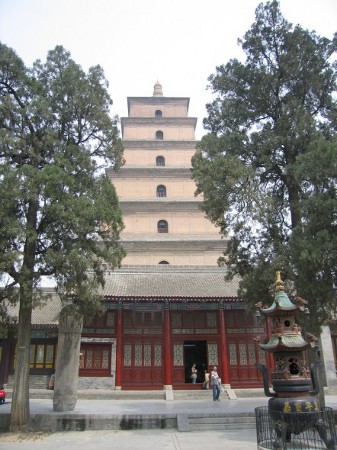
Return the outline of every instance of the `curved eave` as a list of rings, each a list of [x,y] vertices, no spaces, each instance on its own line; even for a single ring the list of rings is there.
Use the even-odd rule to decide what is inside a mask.
[[[305,344],[301,346],[299,346],[293,347],[295,346],[287,346],[282,344],[275,346],[271,346],[260,344],[260,348],[266,351],[273,352],[281,352],[285,351],[290,352],[303,351],[310,347],[310,344],[306,344],[308,343]]]
[[[259,310],[261,313],[267,316],[275,316],[280,315],[281,311],[283,313],[291,312],[299,310],[299,307],[295,305],[289,306],[280,306],[280,304],[274,301],[272,305],[268,308]]]
[[[301,335],[292,335],[288,336],[284,335],[282,336],[271,336],[268,342],[264,344],[260,344],[260,348],[267,351],[271,351],[275,352],[280,351],[303,351],[309,348],[310,344],[304,340]]]
[[[123,296],[105,295],[104,298],[105,301],[116,302],[143,302],[150,303],[152,302],[157,303],[168,302],[172,303],[176,302],[181,303],[187,302],[200,303],[212,303],[216,302],[231,303],[243,303],[242,299],[235,297],[207,297],[177,296],[170,297],[168,296],[136,296],[138,297],[130,296]]]

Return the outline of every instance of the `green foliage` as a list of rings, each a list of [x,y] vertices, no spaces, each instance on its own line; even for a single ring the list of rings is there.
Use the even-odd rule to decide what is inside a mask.
[[[92,67],[87,73],[71,59],[70,54],[59,46],[49,52],[45,63],[36,60],[32,68],[27,68],[13,50],[0,43],[0,244],[2,251],[0,255],[0,277],[8,281],[1,298],[11,297],[22,287],[32,288],[38,285],[42,276],[54,276],[61,294],[76,296],[83,307],[89,302],[95,302],[98,287],[102,285],[105,264],[113,267],[118,266],[124,254],[119,242],[119,234],[123,226],[119,204],[114,188],[103,172],[103,163],[117,168],[123,163],[122,146],[117,127],[118,120],[109,116],[111,100],[107,91],[108,84],[100,66]]]
[[[118,199],[114,188],[103,172],[103,166],[108,164],[117,169],[122,163],[122,146],[117,127],[117,118],[110,118],[109,111],[111,100],[107,91],[108,85],[100,66],[93,67],[86,73],[71,58],[69,53],[59,46],[49,52],[45,64],[37,60],[31,69],[27,68],[13,50],[0,43],[0,245],[0,279],[5,286],[0,292],[0,300],[8,299],[12,302],[19,300],[19,312],[17,346],[22,350],[17,356],[11,414],[11,431],[27,430],[29,426],[29,365],[30,331],[32,308],[39,299],[39,284],[43,276],[52,276],[56,281],[60,297],[73,298],[80,307],[81,313],[93,315],[100,307],[98,292],[104,281],[103,277],[105,266],[116,267],[125,254],[119,242],[119,234],[123,226]],[[0,314],[6,315],[6,307],[1,305]]]
[[[336,103],[336,87],[335,56],[337,39],[329,40],[289,23],[283,18],[277,0],[258,6],[254,23],[239,42],[246,55],[244,64],[235,59],[216,68],[216,73],[209,77],[210,87],[215,95],[214,101],[207,105],[208,117],[203,121],[208,134],[203,137],[193,161],[193,176],[197,185],[197,193],[204,194],[204,208],[209,218],[221,228],[222,232],[230,237],[225,253],[229,277],[238,274],[242,277],[240,293],[251,307],[258,301],[268,301],[276,270],[280,270],[299,295],[308,299],[314,312],[312,325],[315,329],[336,311],[337,263],[336,180],[337,176]]]

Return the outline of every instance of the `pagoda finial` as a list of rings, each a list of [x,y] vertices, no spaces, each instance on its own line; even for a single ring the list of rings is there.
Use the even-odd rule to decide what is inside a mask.
[[[280,292],[284,292],[284,283],[281,278],[281,273],[280,271],[276,271],[276,279],[275,286],[276,286],[275,290],[277,293]]]
[[[157,96],[163,96],[162,86],[159,81],[157,81],[154,86],[154,89],[153,96],[159,97]]]

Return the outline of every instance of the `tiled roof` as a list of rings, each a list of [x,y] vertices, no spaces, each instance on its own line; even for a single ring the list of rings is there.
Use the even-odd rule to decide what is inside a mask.
[[[32,314],[32,326],[37,325],[42,326],[47,328],[52,327],[58,326],[59,316],[61,309],[61,301],[59,297],[54,290],[49,288],[42,291],[45,296],[45,301],[42,301],[42,303],[34,308]],[[12,306],[13,305],[8,306],[8,314],[12,317],[18,317],[19,309],[19,304]]]
[[[145,297],[154,298],[160,298],[209,299],[230,299],[237,300],[238,283],[237,279],[228,282],[224,280],[225,273],[223,269],[215,267],[203,268],[196,266],[173,266],[159,265],[157,266],[127,266],[106,275],[106,282],[102,293],[107,297],[128,299]],[[53,327],[58,326],[59,315],[62,307],[60,298],[52,288],[42,290],[46,300],[38,306],[33,309],[32,318],[32,326]],[[8,306],[8,312],[11,317],[18,317],[19,306]]]
[[[225,274],[223,269],[216,267],[205,268],[180,266],[159,265],[155,266],[131,267],[117,270],[106,275],[106,283],[104,289],[104,296],[123,297],[191,297],[198,298],[202,297],[211,298],[230,298],[237,297],[238,287],[238,280],[235,279],[229,282],[224,280]]]

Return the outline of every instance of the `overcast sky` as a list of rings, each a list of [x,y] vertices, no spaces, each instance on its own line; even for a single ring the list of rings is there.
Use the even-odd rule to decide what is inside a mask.
[[[202,120],[205,115],[205,105],[211,98],[211,92],[206,89],[208,76],[215,71],[216,66],[225,63],[233,57],[243,59],[244,55],[236,41],[251,27],[259,0],[209,0],[205,3],[193,0],[5,0],[0,0],[0,40],[14,49],[29,67],[35,59],[45,59],[47,52],[60,43],[70,52],[74,60],[86,69],[100,63],[110,84],[110,94],[113,100],[112,113],[122,117],[127,115],[127,96],[152,96],[153,86],[157,79],[162,83],[164,96],[176,96],[191,97],[189,115],[198,118],[197,139],[203,135]],[[281,9],[286,19],[292,23],[297,23],[330,39],[337,28],[337,0],[280,0]]]

